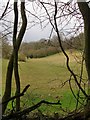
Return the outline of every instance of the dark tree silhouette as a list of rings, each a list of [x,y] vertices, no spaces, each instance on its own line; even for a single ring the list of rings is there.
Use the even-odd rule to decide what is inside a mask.
[[[77,0],[77,3],[72,4],[72,1],[67,3],[62,2],[55,0],[53,2],[51,1],[46,2],[38,0],[39,4],[41,8],[43,7],[45,11],[46,15],[45,16],[45,20],[39,21],[42,23],[44,22],[42,21],[47,21],[47,18],[48,18],[50,25],[51,23],[52,28],[56,33],[58,38],[59,44],[62,51],[66,58],[66,62],[67,68],[71,74],[69,82],[70,83],[71,77],[73,77],[78,88],[83,94],[84,95],[86,100],[87,100],[85,108],[85,118],[90,117],[89,112],[90,114],[90,46],[89,48],[90,42],[90,20],[90,9],[88,4],[89,3],[84,0],[81,2]],[[84,51],[85,57],[85,64],[87,72],[88,78],[88,94],[87,92],[81,84],[81,82],[82,78],[81,78],[79,79],[70,67],[69,62],[69,57],[65,51],[62,45],[60,33],[59,29],[59,25],[65,20],[67,20],[67,22],[66,24],[70,23],[68,22],[74,17],[79,20],[83,15],[84,26],[85,42],[85,53]],[[14,68],[14,72],[16,83],[16,96],[20,95],[20,80],[18,70],[18,51],[20,47],[26,28],[27,24],[27,21],[25,11],[25,2],[21,2],[21,7],[22,25],[18,35],[17,34],[18,16],[18,12],[17,3],[14,3],[14,10],[15,14],[13,36],[13,48],[14,46],[13,52],[10,59],[7,70],[6,83],[4,95],[2,101],[4,104],[2,105],[2,109],[3,113],[3,115],[7,106],[8,102],[4,102],[10,100],[11,94],[11,93],[12,73]],[[17,111],[20,110],[20,98],[16,98],[16,109]],[[74,32],[78,31],[82,24],[81,22],[76,29],[76,25],[71,32],[76,33]],[[33,14],[35,18],[36,17],[39,18],[38,14],[37,16]],[[71,85],[70,86],[71,90],[73,94],[72,88]],[[79,8],[77,8],[76,4],[78,4]],[[82,77],[82,73],[81,72],[81,77]],[[6,7],[5,11],[6,11],[7,7]],[[43,14],[41,17],[43,18]],[[76,96],[74,95],[78,101]],[[83,115],[84,117],[84,113],[83,111]],[[67,18],[71,17],[70,18],[70,19]],[[60,22],[59,24],[57,23]],[[41,105],[42,101],[40,104]],[[8,4],[6,5],[8,6]],[[50,13],[49,11],[50,9]],[[3,13],[5,14],[5,12]],[[46,17],[47,15],[48,17]],[[82,13],[82,16],[81,15]]]
[[[21,13],[22,21],[22,25],[19,32],[18,37],[17,34],[17,29],[18,19],[18,15],[17,2],[15,2],[13,3],[14,7],[14,12],[15,16],[14,23],[13,38],[13,48],[14,46],[13,52],[10,59],[7,70],[6,82],[5,91],[3,96],[2,101],[3,102],[8,101],[6,100],[10,99],[11,95],[11,91],[12,77],[13,69],[14,67],[14,71],[16,83],[16,95],[20,94],[20,80],[18,70],[18,51],[20,47],[22,41],[26,28],[27,24],[27,20],[25,10],[25,2],[21,2]],[[16,98],[16,110],[19,110],[20,108],[20,98]],[[7,106],[8,102],[4,103],[6,104],[2,104],[2,113],[3,115],[5,111]]]
[[[88,4],[87,4],[85,0],[82,1],[81,3],[79,0],[78,5],[80,10],[82,14],[84,21],[84,26],[85,40],[85,63],[88,77],[88,93],[87,103],[86,107],[87,105],[86,111],[87,117],[89,115],[90,111],[90,8]]]

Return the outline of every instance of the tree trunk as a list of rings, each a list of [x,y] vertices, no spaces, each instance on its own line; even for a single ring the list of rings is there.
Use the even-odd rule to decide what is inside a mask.
[[[18,67],[18,51],[16,49],[14,52],[14,71],[16,84],[16,91],[15,95],[21,94],[20,93],[20,81]],[[16,111],[19,111],[20,109],[20,97],[16,98]]]
[[[85,2],[87,1],[82,1],[84,2],[78,2],[78,5],[83,17],[84,21],[84,26],[85,40],[85,63],[88,77],[88,96],[90,96],[90,9],[87,3]],[[86,114],[87,117],[90,113],[89,114],[90,110],[90,97],[87,98],[87,102],[86,105],[87,103],[86,108],[86,112],[87,116]]]
[[[25,2],[23,2],[25,1],[21,2],[21,10],[22,24],[21,28],[17,37],[17,38],[16,40],[16,36],[14,33],[15,36],[15,38],[13,35],[13,38],[15,41],[14,40],[15,44],[16,50],[15,54],[13,50],[13,52],[10,59],[7,70],[6,83],[5,90],[2,100],[2,102],[8,101],[6,100],[10,99],[11,95],[11,87],[12,79],[13,67],[14,69],[16,80],[16,93],[17,95],[20,91],[20,84],[18,70],[18,51],[20,47],[24,34],[26,30],[27,24],[27,20],[25,10]],[[2,105],[2,113],[3,115],[5,111],[7,106],[8,102]],[[20,106],[20,102],[18,104],[18,101],[20,101],[20,97],[19,99],[18,97],[16,104],[17,104],[16,107],[17,105],[17,110],[19,110]],[[14,68],[14,64],[16,64],[15,66]],[[14,32],[17,33],[17,29],[16,32]],[[14,27],[16,26],[15,24]]]
[[[14,57],[12,53],[9,63],[8,64],[8,65],[6,79],[5,90],[2,100],[2,102],[4,102],[10,98],[11,96],[11,88],[12,80],[13,66],[13,61]],[[6,104],[2,104],[2,114],[4,114],[6,108],[8,103],[4,103]]]
[[[16,95],[20,94],[20,81],[18,67],[18,51],[16,43],[17,32],[18,24],[18,6],[17,5],[18,1],[17,1],[15,2],[14,3],[14,16],[15,14],[14,24],[13,37],[13,41],[14,55],[14,73],[16,84],[16,94],[15,92]],[[16,98],[16,111],[19,111],[20,109],[20,97]]]

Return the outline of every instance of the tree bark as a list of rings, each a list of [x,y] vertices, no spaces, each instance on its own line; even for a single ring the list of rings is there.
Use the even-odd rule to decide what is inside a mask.
[[[18,60],[17,62],[18,58],[18,51],[20,47],[24,34],[26,30],[27,24],[27,20],[25,10],[25,2],[21,2],[21,10],[22,24],[21,28],[17,37],[17,39],[15,39],[16,37],[16,35],[14,34],[15,36],[13,36],[13,39],[16,41],[13,41],[17,43],[15,45],[16,53],[14,53],[14,49],[10,59],[7,70],[6,82],[5,86],[5,90],[2,100],[2,102],[8,101],[10,99],[11,95],[11,87],[12,79],[13,67],[14,69],[14,70],[16,77],[17,81],[16,79],[16,85],[17,83],[16,88],[16,94],[20,92],[20,84],[18,70]],[[2,113],[3,115],[5,111],[7,106],[8,102],[4,104],[2,104]],[[18,111],[20,107],[20,102],[19,105],[16,101],[18,107],[17,108]],[[16,29],[15,29],[15,25],[14,27],[14,31],[15,30],[16,30],[16,32],[14,32],[17,33],[17,27]],[[15,67],[16,68],[14,68],[14,64],[16,64]],[[15,57],[17,58],[14,58]]]
[[[13,62],[14,66],[14,73],[16,84],[16,95],[20,94],[20,81],[18,67],[18,52],[16,42],[17,31],[18,25],[18,6],[17,5],[18,1],[14,2],[14,16],[15,14],[14,24],[13,37],[13,41],[14,55],[14,64]],[[20,109],[20,97],[16,98],[16,111],[19,111]]]
[[[87,103],[86,107],[87,115],[89,114],[88,111],[90,112],[89,108],[90,110],[90,9],[88,5],[85,0],[82,1],[84,2],[78,2],[78,5],[84,20],[84,26],[85,40],[85,63],[88,77],[88,94]]]
[[[4,102],[10,98],[11,96],[11,88],[12,80],[13,66],[13,61],[14,57],[12,53],[9,63],[8,64],[8,65],[6,79],[5,90],[2,100],[2,102]],[[8,102],[4,104],[2,104],[2,113],[3,115],[7,106]]]

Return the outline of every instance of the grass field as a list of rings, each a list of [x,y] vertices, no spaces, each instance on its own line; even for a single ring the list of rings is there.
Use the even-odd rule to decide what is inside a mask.
[[[65,58],[62,53],[59,53],[48,57],[37,59],[30,59],[25,62],[19,62],[19,69],[21,84],[21,90],[28,84],[30,84],[30,88],[28,90],[26,94],[22,99],[27,106],[30,105],[34,104],[38,102],[43,99],[47,100],[51,102],[55,102],[59,100],[61,101],[62,107],[66,109],[71,110],[74,108],[75,108],[76,102],[75,98],[73,96],[70,91],[70,89],[68,83],[64,84],[66,85],[62,87],[62,85],[65,81],[69,79],[70,75],[70,74],[67,69],[65,63]],[[80,64],[77,63],[79,63],[81,58],[80,53],[76,51],[72,54],[68,51],[67,53],[69,54],[70,58],[70,65],[73,71],[74,69],[75,73],[76,74],[80,75]],[[6,70],[8,63],[8,61],[3,59],[2,64],[3,65],[2,70],[2,89],[4,93],[5,78],[6,74]],[[42,108],[42,111],[46,111],[51,112],[58,111],[60,110],[60,106],[56,107],[57,106],[51,107],[45,106],[40,108]],[[13,77],[12,88],[12,95],[14,95],[15,89],[15,82]],[[75,87],[74,82],[73,80],[72,85],[73,86],[75,91],[76,91],[77,87]],[[86,72],[84,69],[84,77],[86,77]],[[29,99],[26,99],[27,98]],[[23,102],[22,103],[23,105]]]

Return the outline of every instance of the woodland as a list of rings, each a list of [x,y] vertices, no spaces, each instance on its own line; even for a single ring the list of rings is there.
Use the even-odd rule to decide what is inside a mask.
[[[73,1],[75,0],[64,2],[57,0],[49,0],[51,1],[43,0],[31,0],[27,1],[23,0],[20,1],[16,0],[12,2],[9,0],[6,2],[6,6],[3,6],[3,10],[0,18],[1,24],[3,28],[0,34],[0,39],[2,44],[1,49],[2,47],[2,62],[7,59],[8,60],[8,64],[6,68],[4,80],[5,81],[4,85],[5,85],[2,89],[2,94],[0,98],[1,99],[0,106],[2,110],[1,120],[40,120],[90,120],[90,46],[89,48],[90,42],[90,5],[90,1],[82,0]],[[62,83],[62,87],[68,83],[69,88],[75,100],[75,106],[73,110],[69,110],[69,108],[65,109],[62,105],[61,101],[58,96],[62,93],[57,92],[53,94],[52,97],[56,94],[57,101],[53,101],[52,98],[48,100],[41,96],[40,99],[31,105],[28,105],[23,107],[21,103],[22,99],[26,94],[32,85],[29,81],[27,84],[22,87],[22,82],[21,77],[22,79],[23,74],[21,75],[19,67],[19,62],[21,62],[21,65],[27,64],[27,68],[29,66],[28,62],[33,62],[31,63],[36,65],[32,67],[38,66],[35,62],[36,59],[38,64],[40,60],[44,60],[43,67],[46,66],[45,61],[48,61],[52,55],[55,55],[59,53],[63,55],[65,59],[61,59],[60,62],[64,62],[65,67],[65,71],[60,71],[58,74],[61,79],[59,73],[63,72],[64,79],[66,75],[68,77],[67,81],[66,78]],[[27,30],[33,27],[38,24],[40,24],[41,28],[45,29],[45,27],[49,24],[52,26],[49,37],[48,39],[41,38],[41,40],[34,42],[29,42],[27,43],[22,41]],[[75,66],[77,66],[78,70],[75,71],[74,66],[72,69],[72,61],[68,53],[76,53],[80,53],[79,60],[77,62],[77,56],[73,58],[76,60]],[[60,111],[56,111],[52,115],[48,114],[49,110],[47,108],[51,106],[59,106]],[[7,19],[7,15],[12,11],[13,13],[14,19],[13,21],[8,21],[11,19]],[[55,66],[53,70],[50,66],[50,76],[48,73],[48,79],[50,78],[53,72],[59,71],[57,67],[56,71]],[[55,57],[55,56],[51,58],[51,62],[55,58],[56,66],[60,65]],[[33,12],[29,10],[27,6],[33,6]],[[44,110],[43,105],[46,105],[47,113],[43,113]],[[8,39],[10,36],[12,40],[12,46],[8,40]],[[73,20],[73,25],[68,28],[67,25],[70,25]],[[13,92],[12,85],[13,81],[15,87]],[[7,111],[8,105],[9,107],[11,102],[10,110]],[[35,78],[35,70],[33,75],[32,79]],[[41,89],[38,93],[44,94]],[[40,64],[39,64],[37,74],[40,69]],[[29,72],[24,70],[24,75]],[[44,73],[39,77],[43,78]],[[45,79],[44,82],[40,87],[46,83]],[[34,111],[33,115],[29,114]],[[48,85],[46,85],[46,89],[48,89]],[[35,99],[35,95],[31,98]],[[10,22],[11,26],[7,25]],[[68,100],[65,99],[67,103],[68,105]],[[79,73],[81,74],[76,74],[76,71]],[[57,90],[57,88],[50,88]],[[60,84],[55,82],[54,84]],[[40,85],[41,80],[38,84]],[[26,69],[25,66],[23,70]],[[66,68],[67,72],[65,74]],[[14,81],[12,80],[14,76]],[[52,94],[49,94],[49,98],[50,96]],[[70,95],[69,94],[68,99],[69,99]],[[34,112],[37,110],[39,112]],[[58,110],[58,108],[54,109]],[[3,70],[2,73],[3,75]],[[85,78],[84,76],[85,73]]]

